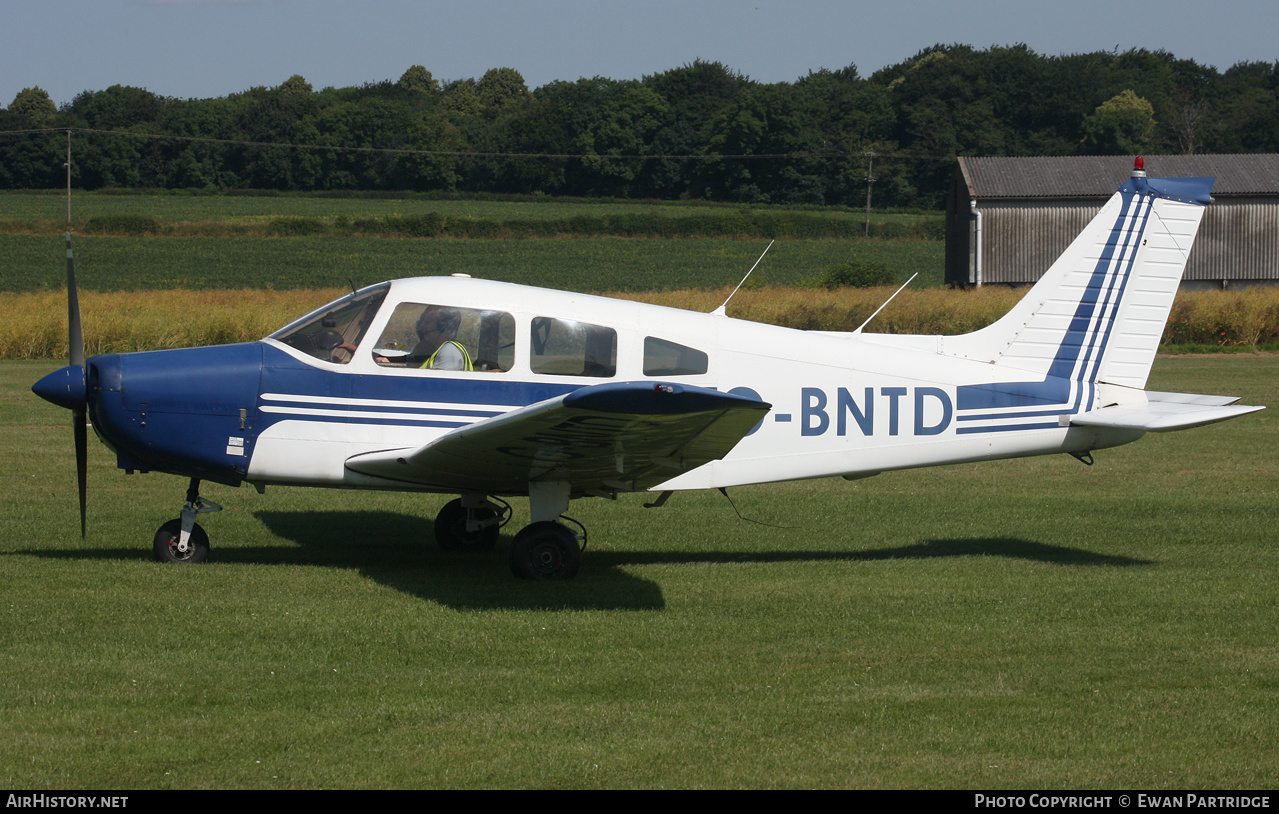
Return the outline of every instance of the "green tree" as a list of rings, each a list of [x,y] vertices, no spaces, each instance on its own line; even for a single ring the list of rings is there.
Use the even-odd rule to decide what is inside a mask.
[[[482,111],[483,106],[473,79],[464,79],[450,82],[443,87],[444,105],[446,109],[460,116],[478,116]]]
[[[829,163],[820,154],[830,149],[819,124],[824,113],[816,97],[797,94],[789,83],[757,85],[744,92],[714,121],[707,147],[710,153],[731,157],[713,161],[707,166],[705,191],[709,197],[753,203],[823,203]]]
[[[313,90],[312,86],[305,78],[300,75],[294,74],[276,89],[282,94],[311,94]]]
[[[295,75],[276,89],[256,88],[234,96],[235,110],[230,123],[231,138],[268,144],[314,144],[320,139],[315,120],[318,107],[316,96],[302,77]],[[230,162],[237,177],[244,183],[255,188],[290,190],[315,189],[320,185],[322,158],[314,151],[254,144],[238,148],[230,154]]]
[[[411,94],[431,96],[440,92],[439,83],[426,68],[420,65],[414,65],[407,69],[397,82],[396,87]]]
[[[119,85],[113,85],[102,91],[86,91],[74,97],[68,112],[89,127],[97,129],[124,130],[137,126],[153,123],[160,115],[167,101],[145,89]]]
[[[230,129],[236,110],[235,102],[226,98],[169,100],[156,123],[159,132],[186,138],[163,141],[167,156],[164,185],[170,188],[234,188],[244,186],[244,182],[235,174],[233,157],[234,150],[228,145],[194,139],[225,139],[235,135]]]
[[[990,54],[962,45],[938,45],[920,52],[906,63],[876,72],[871,81],[885,86],[889,103],[895,111],[895,123],[879,140],[898,142],[903,152],[912,157],[909,179],[896,179],[893,184],[876,185],[876,198],[892,205],[939,205],[951,175],[952,159],[958,155],[1007,155],[1010,148],[1006,138],[1010,129],[1003,120],[1017,107],[1009,98],[1010,87],[1002,77],[984,75]],[[913,190],[929,191],[920,198],[886,197],[892,191],[909,194]],[[877,177],[885,167],[881,165],[876,170]]]
[[[628,196],[635,194],[637,181],[644,167],[643,159],[625,159],[618,156],[641,156],[647,153],[655,132],[664,123],[667,103],[650,88],[635,80],[620,81],[596,77],[572,82],[553,82],[535,91],[535,100],[512,124],[512,131],[523,152],[540,152],[584,156],[564,162],[563,191],[578,195]]]
[[[42,127],[49,126],[57,112],[57,108],[45,90],[36,86],[19,91],[10,105],[8,111],[24,120],[29,126]]]
[[[689,156],[707,153],[712,127],[718,116],[744,92],[757,84],[719,62],[707,62],[700,59],[675,69],[644,77],[643,84],[657,93],[665,101],[666,109],[662,123],[652,138],[651,152],[658,155]],[[711,163],[686,159],[655,159],[645,163],[639,188],[644,196],[673,198],[701,194],[705,188]]]
[[[459,158],[454,155],[443,155],[430,153],[454,153],[464,151],[467,145],[456,127],[443,115],[437,112],[427,112],[417,116],[405,132],[405,147],[421,152],[405,153],[396,157],[392,179],[394,188],[422,191],[435,190],[451,191],[457,188],[459,180]]]
[[[476,89],[481,104],[491,115],[528,100],[530,94],[522,75],[514,68],[495,68],[487,71],[477,84]]]
[[[807,111],[808,126],[815,131],[814,142],[818,151],[829,155],[813,162],[812,173],[818,177],[824,202],[857,205],[864,203],[866,191],[866,152],[891,152],[876,140],[893,128],[894,115],[885,86],[861,79],[854,64],[835,71],[823,69],[811,73],[794,83],[795,108]],[[890,189],[890,175],[898,170],[890,170],[881,160],[873,169],[878,182],[886,184],[877,189]]]
[[[1279,152],[1279,63],[1241,62],[1228,69],[1221,77],[1213,94],[1214,132],[1210,144],[1205,147],[1205,152]]]
[[[1150,102],[1130,90],[1126,90],[1098,106],[1084,122],[1085,135],[1082,143],[1085,153],[1106,155],[1123,154],[1135,154],[1144,152],[1151,146],[1155,133],[1154,109]]]

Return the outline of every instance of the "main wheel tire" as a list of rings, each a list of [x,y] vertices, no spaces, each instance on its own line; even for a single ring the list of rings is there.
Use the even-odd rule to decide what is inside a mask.
[[[494,523],[474,532],[467,532],[467,510],[458,498],[446,504],[437,515],[434,524],[435,539],[440,548],[451,551],[487,551],[493,549],[499,537],[499,525]],[[476,520],[484,521],[497,519],[498,514],[492,509],[486,506],[474,510]]]
[[[510,564],[513,575],[520,578],[539,580],[560,580],[573,578],[578,572],[581,560],[581,550],[575,534],[563,525],[552,521],[541,521],[528,525],[516,535],[510,550]]]
[[[181,531],[181,519],[174,519],[163,524],[156,533],[153,544],[153,552],[158,561],[172,563],[200,563],[206,560],[210,548],[208,535],[199,524],[195,524],[189,538],[187,551],[182,552],[177,549]]]

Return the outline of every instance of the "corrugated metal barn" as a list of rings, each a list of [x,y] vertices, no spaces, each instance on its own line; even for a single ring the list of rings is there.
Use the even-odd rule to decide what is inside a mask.
[[[1058,157],[960,158],[946,211],[946,282],[960,285],[1019,285],[1034,283],[1132,172],[1132,156],[1098,156],[1094,157]],[[1279,154],[1146,156],[1145,169],[1150,177],[1212,176],[1214,202],[1207,209],[1183,278],[1182,288],[1214,288],[1279,282]]]

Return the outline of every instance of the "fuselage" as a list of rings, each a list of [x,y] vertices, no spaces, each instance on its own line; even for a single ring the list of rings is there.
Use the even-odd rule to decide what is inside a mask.
[[[354,455],[390,449],[421,447],[451,431],[587,386],[609,382],[671,382],[747,395],[772,404],[772,410],[727,456],[676,476],[656,489],[691,489],[842,475],[854,478],[892,469],[1048,453],[1092,450],[1135,440],[1141,432],[1067,426],[1069,416],[1097,406],[1099,386],[1072,378],[1047,376],[944,354],[943,338],[821,334],[627,301],[467,278],[435,277],[398,280],[348,295],[259,342],[215,347],[100,356],[89,359],[90,417],[100,438],[116,451],[120,468],[163,471],[225,483],[286,484],[355,488],[416,488],[349,470],[344,463]],[[427,306],[446,306],[462,313],[461,340],[477,362],[474,370],[437,370],[417,365],[406,321]]]

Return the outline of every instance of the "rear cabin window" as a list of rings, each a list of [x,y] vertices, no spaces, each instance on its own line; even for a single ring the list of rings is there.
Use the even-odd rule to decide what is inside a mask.
[[[511,369],[515,356],[515,320],[510,314],[502,311],[471,309],[424,303],[401,303],[396,308],[372,351],[374,359],[380,366],[491,372],[504,372]]]
[[[669,377],[705,374],[708,369],[708,357],[705,352],[673,342],[654,337],[645,337],[644,349],[643,373],[647,376]]]
[[[531,320],[530,361],[533,373],[593,377],[612,377],[616,374],[617,342],[616,331],[607,327],[580,322],[547,317],[538,317]]]

